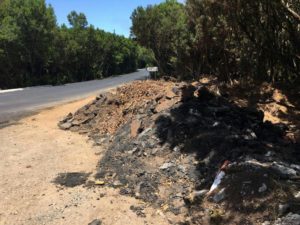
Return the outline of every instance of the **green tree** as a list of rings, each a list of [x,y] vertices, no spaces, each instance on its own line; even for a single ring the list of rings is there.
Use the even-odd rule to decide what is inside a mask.
[[[81,13],[78,14],[76,11],[72,11],[67,17],[70,24],[73,28],[86,28],[88,24],[85,14]]]
[[[181,77],[185,74],[185,65],[183,68],[182,63],[185,62],[188,64],[188,50],[189,34],[187,24],[187,17],[185,11],[184,5],[174,0],[167,0],[167,1],[158,5],[151,5],[145,8],[139,7],[133,11],[131,18],[132,19],[131,36],[143,46],[152,50],[156,59],[156,63],[159,67],[161,74],[176,74]]]
[[[51,53],[53,45],[53,42],[56,31],[56,19],[52,7],[46,5],[44,0],[28,0],[24,1],[16,0],[4,0],[0,6],[0,22],[1,26],[0,37],[0,46],[1,58],[0,65],[1,75],[5,83],[3,86],[18,86],[29,85],[39,83],[43,83],[45,79],[44,75],[47,73],[46,67],[51,59]]]
[[[192,47],[195,57],[198,62],[198,68],[195,68],[197,73],[213,73],[225,80],[240,79],[258,81],[283,82],[293,81],[299,79],[300,61],[299,55],[300,53],[300,31],[298,14],[300,7],[299,1],[294,0],[282,1],[284,0],[264,1],[265,0],[251,1],[243,0],[233,1],[225,0],[221,1],[199,0],[188,0],[186,5],[189,24],[189,30],[193,32],[194,40]]]

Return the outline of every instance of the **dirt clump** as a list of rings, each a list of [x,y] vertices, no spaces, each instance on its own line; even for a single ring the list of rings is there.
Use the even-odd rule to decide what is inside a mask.
[[[104,181],[107,186],[119,188],[121,194],[140,199],[154,207],[161,213],[170,216],[174,224],[261,224],[266,221],[273,222],[288,213],[300,214],[299,201],[294,195],[300,191],[299,177],[300,170],[299,142],[290,140],[287,136],[290,130],[290,124],[282,123],[273,124],[265,119],[265,112],[254,107],[242,107],[230,90],[218,86],[216,82],[207,78],[205,82],[199,81],[191,84],[160,81],[137,81],[119,88],[115,92],[101,95],[90,104],[78,110],[74,115],[70,114],[59,123],[60,128],[85,133],[97,144],[107,148],[105,155],[99,162],[96,178]],[[143,209],[133,206],[132,210],[143,216]],[[288,205],[284,213],[279,212],[280,204]],[[212,184],[216,185],[212,192]]]
[[[60,128],[73,131],[79,131],[82,133],[91,133],[106,135],[114,134],[117,130],[120,127],[133,118],[133,115],[141,113],[150,105],[152,101],[156,101],[162,104],[168,102],[165,96],[167,92],[171,92],[170,88],[173,86],[174,83],[158,81],[136,81],[130,84],[118,88],[113,92],[109,92],[104,94],[100,94],[94,101],[78,110],[74,115],[70,113],[59,124]],[[151,110],[155,110],[153,107]]]

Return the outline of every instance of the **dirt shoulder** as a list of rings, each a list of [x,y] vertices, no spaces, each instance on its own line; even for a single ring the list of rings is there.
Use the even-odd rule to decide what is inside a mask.
[[[146,217],[139,217],[129,207],[133,205],[137,206],[143,203],[133,198],[122,196],[114,189],[104,188],[87,187],[80,185],[73,187],[65,187],[59,186],[54,182],[59,177],[68,182],[76,182],[87,179],[92,179],[98,162],[104,152],[98,147],[93,147],[92,143],[87,141],[87,137],[75,133],[62,131],[56,126],[59,119],[68,113],[76,110],[91,101],[93,97],[45,110],[39,113],[20,120],[18,124],[0,129],[0,224],[28,224],[32,225],[37,224],[76,224],[80,225],[87,224],[97,218],[101,219],[103,224],[169,224],[166,217],[157,213],[154,209],[146,207]]]

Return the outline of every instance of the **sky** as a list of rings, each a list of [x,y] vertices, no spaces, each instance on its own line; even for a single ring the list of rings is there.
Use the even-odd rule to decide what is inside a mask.
[[[114,32],[117,34],[123,35],[127,37],[129,36],[131,23],[130,17],[134,9],[139,6],[146,6],[150,4],[157,4],[165,0],[46,0],[47,4],[51,4],[54,9],[57,19],[58,24],[64,24],[68,25],[67,15],[73,10],[84,13],[86,16],[89,23],[99,28],[109,32]]]

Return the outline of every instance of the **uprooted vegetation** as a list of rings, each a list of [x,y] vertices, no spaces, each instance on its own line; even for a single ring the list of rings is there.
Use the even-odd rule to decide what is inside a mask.
[[[157,208],[159,212],[166,215],[176,224],[260,224],[266,221],[277,224],[285,224],[281,221],[298,221],[300,210],[300,186],[299,182],[300,166],[299,124],[297,106],[289,102],[274,88],[262,87],[261,92],[253,90],[252,94],[236,96],[237,89],[218,85],[217,81],[211,78],[206,78],[192,84],[161,81],[137,81],[119,88],[112,92],[99,95],[94,101],[80,109],[74,115],[70,114],[59,123],[60,128],[87,134],[97,144],[107,149],[99,162],[96,179],[104,185],[119,188],[121,194],[130,196],[143,200],[145,204]],[[216,174],[225,173],[224,177],[213,191],[208,191],[215,180]],[[254,101],[255,97],[254,93],[265,94],[259,96],[259,101]],[[143,216],[143,207],[136,212]]]

